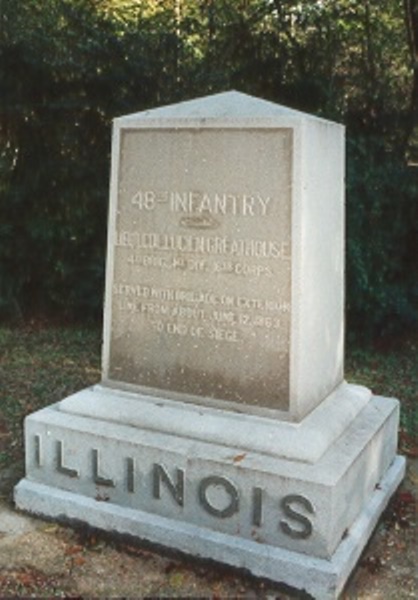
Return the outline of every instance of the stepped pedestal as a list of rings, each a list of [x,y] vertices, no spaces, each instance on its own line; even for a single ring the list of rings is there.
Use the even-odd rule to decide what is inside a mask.
[[[113,141],[102,382],[29,416],[26,421],[26,476],[15,489],[16,506],[33,513],[128,535],[195,556],[215,560],[306,591],[321,600],[338,596],[386,505],[404,475],[405,461],[396,455],[399,402],[374,395],[365,388],[344,382],[344,131],[341,126],[235,92],[231,92],[116,119]]]

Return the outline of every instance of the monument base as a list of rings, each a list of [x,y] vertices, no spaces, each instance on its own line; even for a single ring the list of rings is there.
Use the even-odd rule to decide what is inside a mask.
[[[174,548],[198,558],[205,558],[247,570],[254,575],[304,590],[316,598],[324,600],[337,598],[356,563],[391,496],[403,478],[405,466],[405,458],[398,456],[350,529],[350,533],[340,543],[330,560],[312,557],[292,551],[267,545],[217,532],[209,531],[204,528],[104,502],[98,502],[94,499],[23,479],[16,488],[16,502],[19,507],[35,514],[44,515],[58,520],[62,519],[85,523],[102,530],[135,536],[139,540],[149,540],[166,547]]]
[[[171,408],[158,400],[138,397],[133,406],[133,394],[124,396],[97,386],[29,416],[26,422],[26,477],[15,489],[16,506],[32,513],[62,520],[79,521],[104,530],[129,535],[190,554],[245,569],[254,574],[301,589],[320,599],[337,597],[345,583],[383,510],[404,475],[404,459],[396,456],[398,417],[398,401],[388,398],[362,396],[347,420],[348,403],[341,396],[359,393],[356,386],[346,386],[328,403],[332,419],[319,419],[315,411],[300,424],[277,423],[277,434],[283,436],[283,445],[275,444],[276,456],[250,438],[243,448],[237,447],[238,433],[226,428],[211,444],[206,433],[175,434],[174,428],[158,431],[140,424],[141,412],[150,417],[150,401],[172,416]],[[274,420],[236,415],[231,418],[235,428],[248,426],[247,419],[254,419],[254,437],[265,435],[269,424],[274,429]],[[313,448],[312,461],[277,455],[287,452],[287,435],[297,447]],[[114,400],[119,408],[112,417],[96,416],[101,399],[110,411]],[[75,414],[79,397],[83,399],[84,414]],[[344,430],[337,436],[329,434],[343,422]],[[338,403],[343,407],[344,416],[331,408]],[[227,418],[219,411],[213,411],[212,419]],[[91,406],[86,408],[86,392],[91,397]],[[159,415],[159,427],[164,428],[164,419]],[[328,439],[326,448],[318,441]]]

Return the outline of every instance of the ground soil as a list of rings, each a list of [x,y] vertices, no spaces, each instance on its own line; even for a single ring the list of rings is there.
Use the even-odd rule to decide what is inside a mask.
[[[0,473],[0,597],[155,598],[258,598],[286,600],[309,597],[296,591],[250,577],[241,572],[205,562],[199,562],[164,551],[135,545],[128,541],[111,539],[96,532],[79,530],[23,515],[14,509],[12,498],[13,487],[23,474],[21,462]],[[418,533],[417,518],[418,458],[409,459],[406,478],[381,519],[371,540],[352,575],[342,596],[344,600],[359,599],[404,600],[418,597]]]

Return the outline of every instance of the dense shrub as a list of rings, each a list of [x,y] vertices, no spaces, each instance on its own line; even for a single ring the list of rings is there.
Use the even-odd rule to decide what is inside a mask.
[[[417,209],[418,183],[415,170],[408,168],[402,155],[394,150],[384,148],[380,136],[350,136],[347,145],[347,304],[350,331],[370,337],[377,334],[393,333],[400,328],[416,324],[418,301],[417,257],[418,253],[418,213]]]
[[[350,328],[372,334],[417,321],[417,287],[414,269],[417,253],[417,169],[408,169],[404,161],[410,82],[401,0],[384,0],[376,6],[356,0],[336,2],[267,2],[263,0],[201,2],[118,0],[24,0],[2,0],[0,36],[1,136],[0,162],[0,313],[7,314],[52,313],[84,317],[100,314],[103,293],[111,119],[118,115],[199,95],[234,88],[346,123],[348,136],[347,207],[347,285]]]

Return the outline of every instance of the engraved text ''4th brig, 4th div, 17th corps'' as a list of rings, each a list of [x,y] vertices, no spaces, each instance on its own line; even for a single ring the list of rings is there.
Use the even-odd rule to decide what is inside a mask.
[[[116,239],[115,248],[120,249],[127,249],[129,253],[126,259],[127,263],[132,267],[144,268],[163,271],[185,271],[194,273],[235,275],[246,277],[266,277],[271,278],[275,275],[273,266],[263,259],[275,259],[290,262],[290,244],[286,241],[281,242],[249,239],[235,239],[224,236],[210,236],[182,234],[166,234],[154,232],[143,232],[121,231],[116,233]]]

